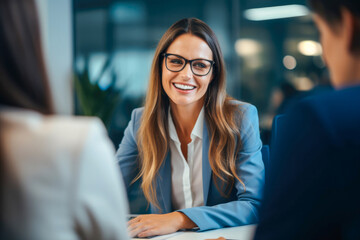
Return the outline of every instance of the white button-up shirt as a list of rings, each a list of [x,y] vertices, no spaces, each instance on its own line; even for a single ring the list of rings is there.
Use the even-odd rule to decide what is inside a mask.
[[[204,107],[200,112],[194,127],[191,133],[191,141],[187,146],[188,149],[187,154],[187,162],[181,151],[181,145],[169,109],[168,118],[170,141],[171,160],[172,180],[172,203],[175,210],[200,206],[204,206],[203,191],[202,166],[202,141],[203,135],[204,113]]]

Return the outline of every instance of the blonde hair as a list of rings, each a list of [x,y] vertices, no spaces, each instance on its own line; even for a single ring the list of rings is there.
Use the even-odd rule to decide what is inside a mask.
[[[165,33],[158,44],[152,64],[149,85],[145,101],[145,105],[137,137],[140,160],[140,170],[138,176],[132,181],[142,180],[141,187],[147,200],[158,208],[160,208],[156,197],[156,189],[155,182],[156,176],[164,160],[169,149],[168,113],[169,103],[169,99],[164,90],[161,83],[162,65],[163,58],[162,55],[176,38],[181,35],[187,33],[197,36],[204,40],[209,46],[212,51],[215,63],[213,70],[213,79],[209,85],[205,98],[205,118],[207,122],[211,136],[209,152],[209,160],[213,175],[227,185],[226,189],[227,195],[232,190],[236,178],[245,187],[239,176],[236,174],[236,161],[241,145],[239,122],[241,114],[238,111],[238,107],[231,102],[231,98],[227,96],[226,91],[225,68],[222,53],[217,38],[209,26],[200,20],[193,18],[187,18],[174,23]]]

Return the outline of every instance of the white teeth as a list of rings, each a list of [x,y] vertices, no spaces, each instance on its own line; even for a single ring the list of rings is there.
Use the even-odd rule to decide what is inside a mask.
[[[196,87],[182,84],[174,83],[175,87],[183,90],[191,90],[195,88]]]

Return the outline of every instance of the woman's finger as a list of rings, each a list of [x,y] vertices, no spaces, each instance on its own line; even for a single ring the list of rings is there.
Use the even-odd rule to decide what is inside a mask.
[[[128,225],[138,222],[142,221],[141,220],[141,216],[139,216],[137,217],[132,219],[128,221]]]
[[[140,223],[138,224],[133,228],[131,229],[128,228],[129,235],[132,237],[139,236],[139,234],[152,228],[154,226],[147,224]]]
[[[153,236],[160,235],[156,230],[155,228],[151,228],[153,229],[149,229],[142,232],[138,234],[138,237],[143,237],[141,238],[145,237],[148,237]]]

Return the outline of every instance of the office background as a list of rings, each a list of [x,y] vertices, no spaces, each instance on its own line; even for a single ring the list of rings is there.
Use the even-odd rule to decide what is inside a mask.
[[[321,47],[318,41],[318,35],[305,2],[300,0],[190,0],[175,1],[153,0],[74,0],[72,4],[73,20],[73,62],[75,75],[83,81],[87,80],[98,88],[87,93],[86,99],[93,98],[98,99],[99,106],[91,106],[98,109],[107,108],[114,109],[113,117],[105,116],[109,133],[115,145],[119,143],[130,117],[131,110],[142,105],[147,86],[151,63],[156,46],[162,35],[173,22],[186,17],[196,17],[208,23],[217,35],[223,51],[227,69],[227,90],[232,97],[255,104],[259,111],[261,134],[263,142],[268,144],[272,117],[281,112],[295,99],[316,92],[320,89],[327,89],[329,78],[321,56]],[[80,88],[75,88],[75,113],[84,114],[82,105],[84,101],[78,98]],[[282,6],[282,8],[270,8],[276,6]]]

